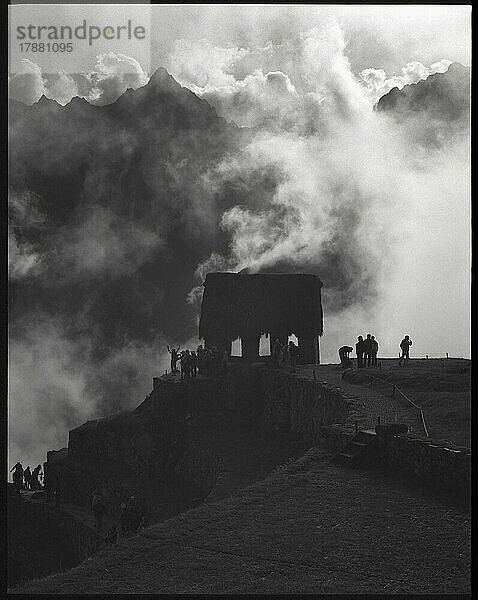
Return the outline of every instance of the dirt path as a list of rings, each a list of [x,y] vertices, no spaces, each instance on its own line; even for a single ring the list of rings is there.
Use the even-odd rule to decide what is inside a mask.
[[[394,398],[380,390],[380,386],[376,384],[375,388],[369,385],[356,385],[342,378],[342,370],[339,365],[306,365],[297,369],[298,376],[313,379],[315,371],[317,381],[326,381],[334,386],[338,387],[361,401],[363,417],[358,422],[360,429],[373,429],[377,423],[379,418],[381,423],[400,421],[409,424],[414,432],[423,433],[419,411],[410,411],[408,406],[398,396]],[[383,373],[374,369],[364,369],[371,378],[378,377],[385,379],[387,375],[385,371]]]

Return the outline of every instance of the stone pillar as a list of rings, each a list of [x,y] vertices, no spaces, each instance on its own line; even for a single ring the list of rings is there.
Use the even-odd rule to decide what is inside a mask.
[[[318,336],[298,336],[298,342],[300,353],[299,359],[301,364],[319,364],[319,355]]]
[[[242,342],[242,359],[246,362],[254,362],[259,360],[259,347],[260,335],[252,335],[250,336],[246,336],[241,338]]]

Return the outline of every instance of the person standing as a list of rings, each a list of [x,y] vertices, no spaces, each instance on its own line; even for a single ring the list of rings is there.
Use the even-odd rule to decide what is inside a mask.
[[[364,366],[366,366],[370,367],[372,363],[372,343],[371,334],[369,333],[364,341]]]
[[[15,486],[17,493],[20,493],[23,487],[23,479],[24,473],[23,468],[20,462],[17,462],[11,470],[10,472],[13,472],[13,476],[12,476]]]
[[[198,370],[198,359],[196,354],[195,351],[191,351],[190,354],[190,358],[191,370],[190,368],[192,378],[196,378]]]
[[[377,358],[379,346],[377,341],[373,335],[371,337],[372,342],[371,343],[372,366],[377,366]]]
[[[37,489],[35,490],[41,489],[41,485],[39,479],[40,474],[41,470],[41,465],[39,465],[32,471],[31,480],[31,489]]]
[[[401,342],[400,346],[402,354],[401,353],[401,357],[400,364],[403,360],[404,365],[409,359],[409,351],[411,344],[412,346],[412,341],[407,334]]]
[[[198,364],[198,373],[202,375],[204,374],[204,368],[203,361],[204,353],[204,349],[202,345],[199,345],[196,352]]]
[[[291,370],[294,372],[298,361],[299,349],[297,345],[291,340],[289,343],[288,347],[289,351],[289,359],[291,367]]]
[[[360,334],[357,339],[359,339],[358,340],[355,346],[356,350],[357,362],[357,367],[359,368],[363,368],[364,366],[364,353],[365,347],[363,338]]]
[[[61,469],[58,469],[55,475],[54,480],[54,491],[55,505],[58,510],[61,506],[62,494],[62,484],[63,474]]]
[[[280,363],[283,365],[289,365],[290,363],[290,356],[289,351],[290,349],[288,343],[285,343],[282,348],[280,358]]]
[[[92,503],[92,511],[95,518],[96,526],[98,532],[101,532],[103,528],[103,518],[106,511],[106,507],[103,501],[101,494],[96,490],[93,492]]]
[[[31,483],[32,475],[31,471],[30,466],[27,466],[23,473],[25,488],[27,490],[31,490]]]
[[[272,349],[272,357],[273,367],[276,369],[280,367],[282,346],[278,338],[276,338]]]
[[[181,371],[181,378],[184,379],[188,378],[189,360],[185,350],[183,350],[180,355],[179,359]]]
[[[226,376],[228,375],[228,368],[229,354],[228,349],[226,344],[222,347],[221,354],[221,375],[225,377]]]
[[[168,352],[169,352],[171,356],[171,360],[170,364],[171,368],[171,373],[175,373],[178,371],[177,366],[177,362],[179,359],[179,351],[180,347],[179,345],[177,349],[173,348],[171,349],[169,345],[167,345]]]

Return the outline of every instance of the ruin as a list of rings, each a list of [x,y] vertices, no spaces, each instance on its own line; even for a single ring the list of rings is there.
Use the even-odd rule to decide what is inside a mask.
[[[304,364],[320,362],[319,338],[323,332],[323,315],[321,301],[322,281],[314,274],[250,274],[242,273],[208,273],[205,279],[199,327],[199,337],[205,341],[205,346],[227,347],[230,356],[232,342],[240,337],[242,344],[242,357],[244,362],[253,362],[259,359],[259,346],[261,334],[269,335],[271,347],[277,337],[284,345],[292,333],[297,337],[300,353],[300,362]]]

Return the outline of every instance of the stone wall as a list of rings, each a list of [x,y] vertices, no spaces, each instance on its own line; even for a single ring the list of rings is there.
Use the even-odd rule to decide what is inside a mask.
[[[410,435],[404,434],[391,436],[377,436],[376,451],[377,462],[391,471],[395,471],[421,482],[440,487],[463,499],[468,499],[471,489],[471,453],[469,449],[456,446],[448,442],[415,437]]]
[[[315,445],[324,446],[335,452],[341,451],[354,436],[354,424],[360,415],[361,402],[340,388],[308,379],[292,376],[286,373],[263,370],[259,380],[260,392],[264,397],[264,405],[262,419],[265,426],[280,431],[291,431]],[[439,486],[465,499],[469,496],[471,483],[471,454],[469,449],[456,446],[446,441],[421,438],[407,435],[378,436],[370,454],[371,464],[379,465],[393,473],[397,473],[434,486]]]
[[[206,498],[220,485],[223,470],[222,459],[213,448],[201,447],[201,439],[195,435],[204,420],[211,419],[222,413],[229,415],[235,410],[247,413],[254,424],[260,423],[265,430],[294,435],[312,445],[324,446],[336,453],[345,447],[355,433],[354,423],[360,418],[361,401],[346,393],[340,388],[285,372],[263,367],[232,364],[227,378],[217,379],[210,378],[193,381],[173,381],[167,377],[155,378],[153,391],[136,410],[113,418],[88,422],[70,432],[68,454],[70,467],[69,502],[88,503],[93,487],[101,487],[112,502],[112,511],[118,511],[120,503],[134,490],[156,518],[162,518],[155,505],[156,490],[151,482],[165,480],[184,487],[182,495],[187,503]],[[382,438],[376,449],[377,461],[391,470],[464,489],[469,483],[469,455],[406,436]]]
[[[333,450],[337,450],[343,447],[348,441],[353,432],[355,419],[360,408],[358,401],[338,388],[328,384],[294,376],[284,372],[265,370],[260,373],[260,377],[258,382],[263,400],[262,421],[265,427],[271,428],[277,431],[292,432],[306,441],[314,445],[324,445]]]

